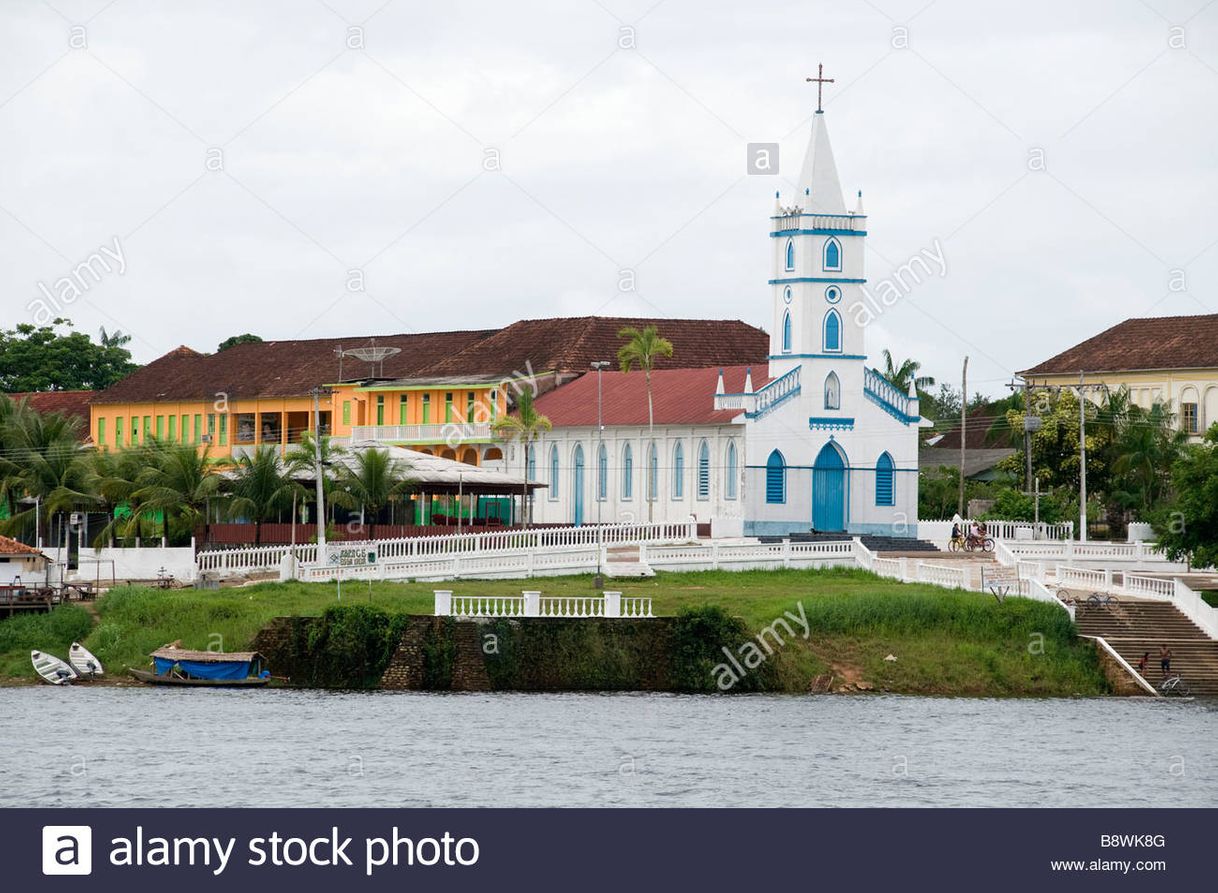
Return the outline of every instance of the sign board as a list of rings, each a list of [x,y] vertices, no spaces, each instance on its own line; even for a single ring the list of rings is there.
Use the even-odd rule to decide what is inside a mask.
[[[338,544],[326,544],[326,566],[366,566],[376,564],[377,552],[375,548],[370,548],[365,545],[357,545],[353,546]]]

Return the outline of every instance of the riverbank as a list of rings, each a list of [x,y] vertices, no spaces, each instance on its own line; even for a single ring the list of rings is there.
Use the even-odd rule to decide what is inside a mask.
[[[713,607],[739,619],[746,636],[753,637],[787,614],[807,620],[806,638],[799,622],[787,620],[794,633],[765,657],[766,691],[869,690],[908,694],[983,696],[1084,696],[1110,693],[1091,643],[1076,638],[1068,617],[1053,605],[1013,598],[1001,603],[982,595],[881,579],[857,569],[742,572],[665,573],[651,579],[616,581],[623,594],[651,596],[656,614],[674,616],[684,610]],[[283,617],[316,617],[339,603],[333,584],[271,583],[219,591],[118,589],[98,600],[96,624],[79,606],[65,606],[48,615],[0,622],[0,677],[11,683],[36,682],[27,654],[32,647],[63,655],[71,641],[85,633],[85,644],[104,662],[111,676],[123,676],[125,666],[145,667],[149,651],[179,638],[187,648],[246,649],[272,620]],[[342,605],[371,605],[390,615],[431,615],[433,585],[406,583],[348,584],[343,587]],[[526,581],[488,581],[455,584],[456,594],[517,595]],[[548,595],[590,594],[589,576],[530,581]]]

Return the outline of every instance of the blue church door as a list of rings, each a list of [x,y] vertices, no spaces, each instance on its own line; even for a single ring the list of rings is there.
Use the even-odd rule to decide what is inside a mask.
[[[585,469],[584,454],[581,445],[577,445],[574,454],[573,507],[573,522],[576,527],[582,525],[584,518],[584,473]]]
[[[818,531],[844,531],[846,515],[845,507],[846,491],[846,462],[840,449],[832,441],[823,447],[816,460],[813,471],[813,511],[812,526]]]

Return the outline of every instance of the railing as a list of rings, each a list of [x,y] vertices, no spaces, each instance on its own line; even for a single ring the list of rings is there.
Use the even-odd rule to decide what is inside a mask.
[[[356,441],[367,440],[389,442],[445,443],[455,443],[467,441],[490,441],[492,437],[492,428],[490,422],[455,422],[438,424],[353,426],[351,430],[351,440]]]
[[[672,523],[613,524],[594,526],[494,530],[467,534],[401,538],[370,541],[343,541],[344,548],[365,548],[370,552],[375,550],[378,564],[402,565],[421,560],[515,552],[590,548],[598,545],[697,542],[697,523],[690,520]],[[290,545],[203,551],[196,556],[199,570],[221,575],[278,570],[282,558],[291,551]],[[306,565],[319,565],[316,546],[311,543],[296,546],[298,563]]]
[[[917,562],[916,580],[952,588],[970,589],[967,571],[965,568],[941,564],[933,564],[925,562]]]
[[[510,618],[529,617],[552,618],[625,618],[636,619],[653,618],[651,597],[630,597],[623,599],[621,591],[606,591],[600,596],[554,596],[542,597],[540,591],[523,591],[520,596],[454,596],[453,590],[434,590],[434,612],[436,616],[448,616],[464,618]]]
[[[997,541],[1014,541],[1024,546],[1031,541],[1063,541],[1073,539],[1074,523],[1051,524],[1004,520],[985,520],[987,533]],[[922,539],[944,543],[949,541],[953,522],[949,520],[919,520],[917,535]],[[962,529],[967,531],[971,523],[971,519],[967,519],[961,523]]]
[[[864,395],[900,421],[908,425],[917,421],[920,415],[912,411],[913,400],[890,382],[877,370],[870,368],[864,368]]]
[[[760,418],[786,401],[800,393],[800,376],[801,366],[796,366],[785,374],[770,382],[752,395],[752,406],[748,407],[746,402],[746,417],[753,418]]]
[[[1101,636],[1091,636],[1101,649],[1132,677],[1139,686],[1153,696],[1157,697],[1162,696],[1160,692],[1144,678]]]
[[[1172,598],[1176,593],[1175,580],[1135,575],[1125,574],[1120,589],[1125,593],[1136,596],[1145,596],[1165,598]]]
[[[803,229],[824,229],[855,232],[865,231],[867,216],[859,214],[819,214],[795,209],[790,213],[784,213],[771,217],[776,232],[785,232]]]

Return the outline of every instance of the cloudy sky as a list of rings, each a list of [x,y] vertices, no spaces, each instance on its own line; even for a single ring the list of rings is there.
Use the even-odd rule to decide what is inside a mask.
[[[917,286],[869,328],[868,350],[918,358],[932,375],[957,381],[965,354],[977,388],[999,395],[1012,374],[1129,316],[1218,313],[1218,3],[1204,0],[1107,0],[1103,2],[935,0],[555,0],[544,2],[334,0],[169,2],[162,0],[0,0],[0,289],[4,327],[31,320],[34,301],[103,245],[123,258],[63,310],[81,330],[122,329],[142,362],[183,343],[204,351],[236,332],[291,338],[499,326],[520,318],[591,314],[734,318],[770,325],[768,220],[776,188],[789,191],[803,152],[816,92],[803,81],[821,61],[837,83],[826,87],[826,113],[847,197],[862,188],[869,218],[868,277],[877,281],[939,239],[947,273]],[[781,143],[779,176],[745,175],[748,142]]]

